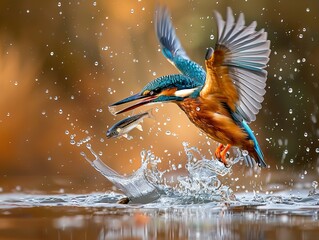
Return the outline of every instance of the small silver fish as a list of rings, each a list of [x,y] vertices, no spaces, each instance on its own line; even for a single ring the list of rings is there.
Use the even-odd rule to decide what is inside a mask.
[[[144,112],[140,114],[134,115],[126,118],[118,122],[108,129],[106,133],[107,138],[117,138],[124,137],[131,141],[132,137],[128,135],[129,132],[135,128],[136,128],[141,131],[143,131],[142,127],[140,123],[144,121],[142,120],[147,117],[154,119],[154,117],[151,111],[152,110],[145,112]]]

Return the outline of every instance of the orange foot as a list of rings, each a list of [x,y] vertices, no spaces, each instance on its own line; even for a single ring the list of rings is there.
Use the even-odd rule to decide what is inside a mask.
[[[215,153],[216,158],[220,159],[221,157],[221,151],[224,149],[224,145],[222,144],[218,144],[220,145],[216,148]]]
[[[227,144],[220,153],[220,157],[219,158],[222,163],[224,163],[225,166],[228,166],[227,161],[226,159],[228,150],[232,147],[231,146],[230,144]]]

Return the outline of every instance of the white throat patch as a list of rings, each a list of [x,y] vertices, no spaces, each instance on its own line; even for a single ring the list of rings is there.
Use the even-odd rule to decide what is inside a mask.
[[[198,87],[195,88],[190,89],[186,89],[178,90],[174,93],[174,96],[180,97],[184,97],[182,98],[190,96],[194,91],[198,89]]]

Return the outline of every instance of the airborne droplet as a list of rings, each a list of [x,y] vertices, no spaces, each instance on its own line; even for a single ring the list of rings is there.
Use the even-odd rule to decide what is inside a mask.
[[[243,156],[247,156],[248,155],[248,151],[247,150],[243,150],[242,153]]]

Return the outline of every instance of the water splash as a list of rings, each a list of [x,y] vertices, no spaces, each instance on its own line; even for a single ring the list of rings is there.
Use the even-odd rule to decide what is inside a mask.
[[[122,176],[102,162],[99,157],[93,150],[89,142],[86,146],[90,151],[95,158],[93,161],[89,159],[83,151],[81,155],[98,171],[110,181],[118,188],[123,191],[124,194],[133,202],[142,203],[151,202],[157,199],[161,196],[161,190],[156,185],[151,183],[147,178],[144,172],[147,169],[148,161],[145,161],[143,155],[142,158],[142,165],[137,171],[132,174],[128,176]]]
[[[86,147],[96,159],[90,160],[83,151],[81,155],[98,171],[110,181],[126,195],[132,203],[145,203],[158,200],[162,197],[173,197],[174,202],[179,202],[183,204],[192,202],[223,201],[235,201],[236,197],[230,187],[222,184],[218,177],[232,173],[232,165],[236,163],[241,159],[239,150],[235,158],[229,158],[229,166],[225,168],[224,164],[214,159],[208,160],[201,154],[197,148],[188,146],[188,143],[184,142],[183,144],[187,159],[185,167],[188,173],[184,176],[178,176],[176,185],[171,186],[172,182],[167,180],[164,174],[168,171],[160,171],[157,164],[162,161],[154,155],[151,151],[141,151],[141,167],[135,172],[128,176],[121,175],[106,165],[93,150],[89,142]]]
[[[236,200],[232,190],[227,186],[222,184],[218,177],[220,176],[224,176],[227,174],[232,174],[232,168],[230,167],[240,159],[239,157],[229,159],[229,166],[225,168],[224,164],[214,158],[210,160],[205,158],[196,147],[189,147],[188,143],[184,142],[183,144],[185,152],[187,156],[187,160],[186,169],[188,174],[185,176],[178,176],[178,184],[176,189],[182,196],[186,197],[190,197],[196,199],[200,201],[223,201],[221,200],[229,201]],[[195,155],[199,155],[198,159]]]

